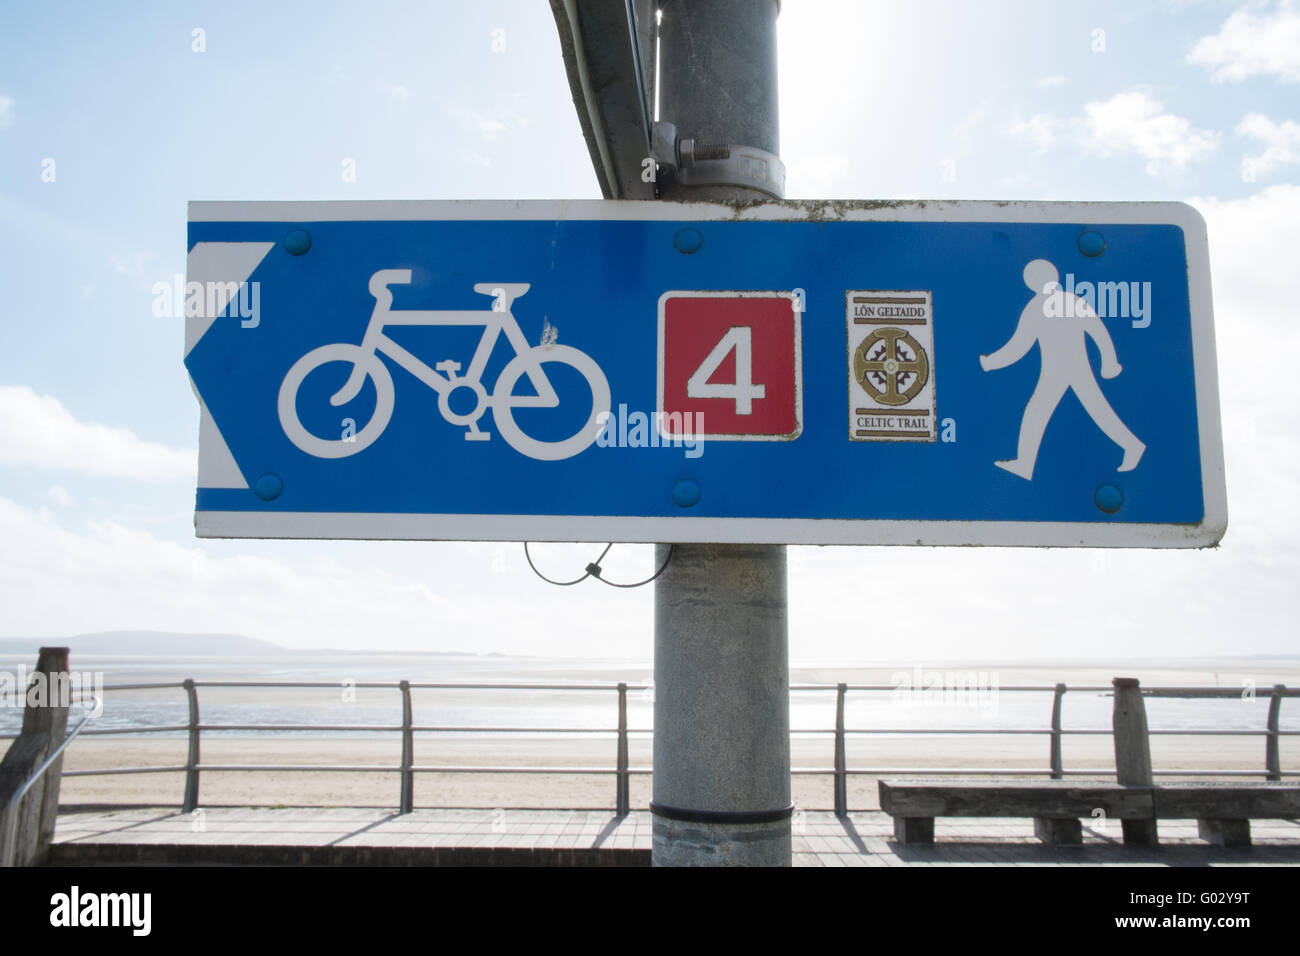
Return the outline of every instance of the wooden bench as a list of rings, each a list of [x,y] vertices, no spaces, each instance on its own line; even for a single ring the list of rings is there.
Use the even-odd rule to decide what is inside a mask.
[[[1155,817],[1163,819],[1197,819],[1199,836],[1213,844],[1227,846],[1251,846],[1250,819],[1294,819],[1300,816],[1300,787],[1275,783],[1236,784],[1197,783],[1162,785],[1153,788]]]
[[[1221,846],[1250,846],[1250,819],[1282,819],[1300,817],[1300,787],[1272,783],[1242,784],[1195,783],[1164,786],[1127,786],[1110,783],[1075,783],[1063,781],[1022,782],[902,780],[879,780],[880,808],[893,817],[895,840],[902,844],[933,844],[935,817],[1029,817],[1034,820],[1036,837],[1048,845],[1076,845],[1082,842],[1082,819],[1094,818],[1098,809],[1109,819],[1124,821],[1151,821],[1150,827],[1124,827],[1126,842],[1154,842],[1156,819],[1197,819],[1200,838]]]

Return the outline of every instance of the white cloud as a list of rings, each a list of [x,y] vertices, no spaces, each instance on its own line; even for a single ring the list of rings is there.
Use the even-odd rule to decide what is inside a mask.
[[[430,588],[374,571],[353,572],[327,559],[308,559],[298,568],[272,558],[238,553],[218,557],[197,543],[189,546],[160,539],[143,530],[110,520],[89,520],[78,528],[67,527],[46,511],[29,509],[0,497],[0,594],[10,607],[26,598],[39,613],[30,620],[15,619],[6,626],[38,633],[72,633],[135,626],[179,631],[230,630],[280,641],[274,630],[298,615],[305,619],[287,637],[310,641],[312,630],[324,624],[323,636],[353,633],[357,642],[382,633],[402,614],[430,622],[453,614],[453,599],[436,596]],[[368,615],[376,615],[372,628],[364,622]]]
[[[1108,100],[1090,102],[1085,106],[1083,119],[1074,121],[1080,143],[1085,149],[1100,155],[1135,153],[1146,160],[1145,170],[1150,176],[1157,177],[1180,170],[1189,164],[1208,157],[1219,146],[1219,132],[1194,128],[1188,119],[1163,111],[1164,104],[1139,90],[1116,94]]]
[[[1032,146],[1036,155],[1042,155],[1054,146],[1059,132],[1063,126],[1063,121],[1049,113],[1038,113],[1024,119],[1017,111],[1006,125],[1007,132],[1014,138],[1025,141]]]
[[[993,102],[991,98],[985,97],[955,125],[952,136],[959,142],[959,155],[969,152],[974,133],[985,121],[992,110]]]
[[[490,168],[494,165],[491,158],[480,153],[462,147],[459,152],[462,163],[468,166],[474,166],[484,168]]]
[[[12,97],[0,95],[0,130],[6,129],[13,125],[15,117],[15,101]]]
[[[1188,200],[1207,218],[1216,314],[1240,315],[1251,327],[1241,329],[1256,353],[1274,355],[1289,363],[1296,354],[1279,348],[1275,337],[1292,329],[1300,336],[1300,325],[1295,322],[1296,291],[1294,257],[1296,248],[1300,248],[1300,185],[1278,184],[1248,197],[1226,201],[1211,197],[1195,197]],[[1263,401],[1277,402],[1278,396],[1261,389],[1254,389]],[[1220,348],[1233,337],[1220,335]]]
[[[129,478],[154,482],[195,478],[196,458],[194,452],[170,448],[141,439],[128,429],[78,421],[55,397],[40,395],[25,386],[0,386],[0,464],[36,466],[89,474]]]
[[[1070,82],[1068,77],[1060,74],[1052,74],[1041,77],[1037,82],[1037,86],[1044,89],[1065,86]]]
[[[1189,201],[1205,216],[1209,240],[1219,377],[1230,506],[1230,528],[1227,540],[1244,560],[1269,567],[1271,577],[1293,567],[1297,548],[1283,530],[1300,520],[1295,490],[1300,484],[1300,411],[1288,397],[1295,355],[1300,354],[1300,329],[1295,320],[1294,250],[1300,246],[1300,185],[1276,185],[1241,199],[1194,198]]]
[[[484,108],[474,108],[458,102],[447,106],[447,113],[451,120],[478,137],[485,143],[495,144],[503,138],[525,129],[531,125],[532,121],[529,115],[535,108],[530,105],[527,98],[520,94],[508,96],[497,96],[491,105]]]
[[[823,143],[818,143],[805,153],[802,144],[787,151],[794,156],[788,163],[789,175],[787,186],[790,197],[822,197],[841,194],[842,184],[853,168],[853,164],[849,155]]]
[[[1235,129],[1236,135],[1255,140],[1266,148],[1257,156],[1248,157],[1246,161],[1256,174],[1266,174],[1282,166],[1300,161],[1300,124],[1293,121],[1274,122],[1262,114],[1252,113],[1245,116]]]
[[[124,277],[142,291],[151,291],[155,283],[164,277],[159,275],[160,270],[156,267],[149,268],[158,257],[154,251],[120,251],[109,254],[109,264],[114,274]]]
[[[452,118],[464,126],[481,136],[484,141],[493,142],[502,134],[509,130],[510,126],[501,118],[455,106],[451,111]]]
[[[65,508],[72,507],[76,502],[63,486],[59,484],[54,484],[47,489],[43,496],[44,499],[61,508]]]
[[[1289,82],[1300,82],[1300,1],[1284,0],[1271,12],[1252,13],[1249,8],[1243,8],[1232,14],[1223,24],[1217,34],[1202,38],[1188,56],[1189,62],[1210,69],[1212,82],[1239,82],[1256,75],[1274,76]]]
[[[0,496],[0,606],[7,608],[3,633],[57,636],[117,629],[239,633],[291,647],[395,648],[567,656],[648,657],[652,590],[619,591],[597,584],[582,594],[540,583],[527,569],[518,545],[403,542],[301,542],[168,540],[120,520],[86,519],[44,508],[29,508]],[[651,573],[650,548],[628,546],[614,550],[604,563],[611,580],[631,581]],[[534,559],[548,572],[564,577],[593,557],[598,547],[534,547]]]

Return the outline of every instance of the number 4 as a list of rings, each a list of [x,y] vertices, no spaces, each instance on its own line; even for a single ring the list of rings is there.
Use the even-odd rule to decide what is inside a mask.
[[[687,381],[687,396],[691,398],[718,398],[734,400],[736,415],[749,415],[753,413],[752,401],[765,397],[765,386],[752,382],[752,328],[748,326],[737,326],[729,329]],[[729,352],[735,350],[735,382],[728,384],[709,383],[709,379],[717,370]]]

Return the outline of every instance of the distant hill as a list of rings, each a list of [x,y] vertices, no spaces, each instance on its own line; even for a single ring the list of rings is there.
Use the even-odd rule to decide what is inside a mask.
[[[22,637],[0,638],[0,655],[10,656],[35,655],[41,646],[67,646],[76,655],[203,656],[235,656],[242,657],[294,653],[291,649],[262,640],[232,634],[197,634],[151,631],[111,631],[65,637],[28,638]]]

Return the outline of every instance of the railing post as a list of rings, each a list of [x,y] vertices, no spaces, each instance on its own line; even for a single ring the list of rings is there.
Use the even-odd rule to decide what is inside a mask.
[[[837,688],[835,736],[834,741],[834,812],[839,817],[847,817],[847,779],[845,733],[845,703],[847,687],[846,683],[838,683]]]
[[[1279,684],[1274,686],[1270,701],[1268,717],[1266,744],[1266,759],[1267,781],[1281,781],[1281,774],[1279,748],[1279,730],[1280,708],[1286,688],[1285,685]]]
[[[1052,712],[1051,725],[1050,750],[1049,755],[1052,779],[1063,779],[1063,769],[1061,747],[1061,716],[1063,696],[1067,689],[1064,683],[1055,684]]]
[[[1149,787],[1153,786],[1153,778],[1147,718],[1139,681],[1135,678],[1114,678],[1113,733],[1117,782],[1124,786]],[[1145,819],[1125,819],[1121,821],[1125,844],[1154,845],[1158,842],[1156,821],[1154,817]]]
[[[627,706],[627,683],[618,682],[618,728],[616,784],[616,814],[620,817],[626,816],[630,811]]]
[[[189,710],[188,733],[188,751],[186,767],[186,779],[183,806],[183,812],[190,813],[197,809],[199,801],[200,727],[200,719],[197,688],[193,679],[184,679],[183,685],[187,693]]]
[[[402,696],[402,731],[401,780],[399,813],[403,814],[410,813],[413,808],[413,786],[414,776],[412,768],[413,764],[413,712],[409,681],[401,680],[399,684]]]

